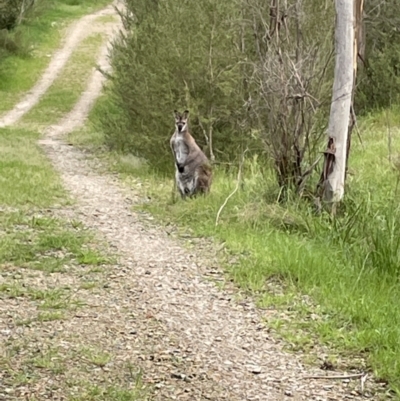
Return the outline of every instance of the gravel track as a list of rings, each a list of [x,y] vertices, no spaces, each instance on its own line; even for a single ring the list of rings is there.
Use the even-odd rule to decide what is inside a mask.
[[[145,381],[154,385],[154,400],[228,400],[232,401],[255,400],[273,401],[284,400],[365,400],[358,392],[360,381],[340,380],[302,379],[307,375],[322,375],[323,370],[303,365],[301,356],[284,352],[281,342],[272,336],[268,328],[268,311],[258,310],[250,300],[237,301],[235,288],[221,290],[208,278],[223,281],[223,275],[216,266],[217,260],[212,251],[207,258],[203,252],[190,250],[155,224],[143,222],[146,217],[132,212],[132,203],[140,202],[140,188],[135,193],[122,185],[115,176],[100,173],[94,161],[88,159],[84,153],[64,142],[64,136],[84,124],[91,107],[101,92],[104,78],[98,71],[94,71],[81,98],[73,109],[55,125],[47,128],[40,143],[62,178],[64,185],[77,202],[73,210],[63,210],[63,217],[80,220],[111,246],[119,256],[118,264],[110,267],[106,274],[107,288],[92,296],[88,294],[88,303],[92,308],[85,309],[61,330],[63,338],[71,338],[77,333],[84,343],[90,339],[104,345],[104,349],[113,350],[115,366],[128,360],[134,365],[143,368]],[[114,13],[111,6],[99,12],[83,18],[70,29],[63,48],[55,54],[42,78],[25,99],[1,120],[2,125],[13,124],[40,99],[62,69],[74,48],[90,31],[89,26],[97,16]],[[103,47],[98,63],[107,69],[107,46]],[[366,388],[372,388],[374,384],[367,379]],[[204,248],[200,241],[197,248]]]

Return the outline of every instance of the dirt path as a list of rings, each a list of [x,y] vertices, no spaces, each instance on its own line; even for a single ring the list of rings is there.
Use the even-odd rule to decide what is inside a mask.
[[[64,40],[63,47],[58,50],[53,56],[47,68],[38,82],[13,109],[0,118],[0,127],[8,126],[15,123],[26,113],[34,107],[49,88],[62,70],[74,50],[85,37],[92,33],[91,27],[94,20],[98,17],[104,15],[111,15],[115,12],[111,5],[92,14],[85,16],[70,26],[67,31],[67,34]]]
[[[206,260],[198,254],[188,250],[157,226],[143,222],[143,218],[131,212],[131,204],[140,201],[138,195],[123,187],[114,176],[100,174],[83,153],[63,142],[63,136],[82,125],[96,97],[100,94],[103,78],[100,73],[94,72],[82,97],[72,111],[56,125],[48,128],[41,143],[63,180],[65,186],[78,202],[74,210],[64,210],[64,217],[81,220],[87,227],[94,230],[111,245],[119,256],[118,264],[110,267],[104,274],[105,285],[92,292],[79,293],[87,306],[71,317],[71,323],[48,322],[39,327],[26,328],[32,336],[46,337],[48,332],[58,331],[51,341],[63,347],[67,344],[73,349],[77,337],[82,344],[95,344],[112,355],[111,370],[123,372],[128,362],[143,369],[145,381],[154,385],[154,400],[227,400],[232,401],[255,400],[275,401],[282,400],[360,400],[365,398],[358,394],[359,381],[342,381],[302,379],[304,375],[321,374],[321,370],[304,366],[299,357],[283,351],[280,342],[273,338],[261,320],[269,317],[265,311],[260,311],[249,301],[236,302],[234,290],[221,291],[206,278],[210,276],[222,280],[222,275],[216,271],[213,254]],[[59,64],[52,62],[41,87],[31,97],[31,102],[36,102],[60,70]],[[41,278],[48,281],[53,280],[74,287],[79,282],[77,272]],[[83,31],[83,26],[72,34],[65,51],[70,53]],[[8,114],[8,124],[14,122],[21,115],[20,104]],[[107,66],[107,52],[104,48],[98,63]],[[19,309],[20,305],[11,304],[10,309]],[[366,389],[373,385],[367,381]]]

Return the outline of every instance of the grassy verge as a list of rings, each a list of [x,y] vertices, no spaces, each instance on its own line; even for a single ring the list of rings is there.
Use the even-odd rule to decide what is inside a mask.
[[[28,399],[32,400],[60,398],[72,401],[125,401],[146,400],[147,396],[137,369],[124,362],[105,334],[99,336],[92,334],[105,330],[97,316],[102,315],[103,299],[107,306],[107,273],[115,258],[104,252],[104,246],[77,220],[60,218],[57,210],[70,206],[71,201],[61,185],[60,179],[37,144],[39,134],[25,129],[0,129],[0,249],[0,316],[0,327],[3,338],[0,360],[0,400]]]
[[[349,179],[349,190],[339,218],[333,221],[329,215],[315,216],[312,208],[307,203],[294,201],[287,207],[273,201],[276,192],[274,178],[271,172],[262,170],[256,160],[246,160],[241,189],[231,198],[222,212],[219,224],[215,225],[218,210],[236,185],[236,172],[228,173],[216,170],[210,197],[175,203],[171,201],[172,177],[156,176],[132,156],[108,155],[110,165],[129,181],[140,178],[142,191],[151,201],[139,207],[148,211],[166,223],[172,222],[198,236],[212,237],[225,243],[229,256],[225,265],[227,274],[238,286],[251,292],[262,306],[274,306],[294,315],[290,320],[269,320],[268,324],[279,330],[293,349],[311,349],[316,343],[328,345],[332,353],[327,357],[334,365],[363,368],[365,361],[374,374],[385,382],[399,395],[400,391],[400,321],[400,284],[398,278],[400,262],[400,208],[397,201],[400,175],[398,165],[399,156],[394,150],[400,147],[399,122],[400,110],[393,110],[367,117],[361,122],[362,144],[355,136],[351,158],[352,174]],[[78,133],[71,134],[70,140],[78,146],[88,147],[101,153],[103,134],[91,126]],[[107,101],[104,97],[92,111],[91,120],[95,121]],[[389,133],[391,138],[390,163],[388,151]],[[388,123],[395,128],[388,129]]]
[[[107,340],[108,336],[96,336],[104,329],[98,316],[105,314],[101,300],[107,303],[108,289],[107,280],[111,264],[115,264],[115,258],[109,255],[105,246],[68,211],[73,202],[63,188],[60,179],[37,144],[40,135],[36,129],[39,125],[52,123],[70,110],[80,94],[92,69],[101,40],[101,34],[86,39],[72,56],[63,73],[42,100],[23,121],[23,127],[0,129],[0,304],[2,343],[2,352],[0,356],[0,400],[31,399],[65,399],[71,401],[109,401],[146,400],[147,396],[136,369],[123,359]],[[58,46],[62,26],[74,18],[105,5],[110,1],[44,0],[38,3],[39,9],[26,24],[18,29],[35,48],[31,55],[19,53],[9,55],[0,61],[0,89],[2,98],[1,111],[11,108],[22,92],[30,88],[48,62],[47,56]],[[65,212],[70,219],[63,218]],[[104,18],[103,23],[111,21]]]
[[[140,377],[130,365],[113,365],[118,358],[109,343],[93,335],[92,328],[98,325],[96,316],[102,313],[95,303],[107,297],[107,276],[110,265],[115,263],[114,258],[104,251],[105,247],[78,220],[61,218],[58,210],[70,207],[72,202],[61,185],[60,179],[37,144],[40,134],[26,129],[0,129],[0,266],[0,315],[4,317],[0,322],[3,339],[0,361],[0,399],[5,400],[54,398],[81,401],[111,400],[116,401],[147,399]],[[82,323],[76,316],[86,317]]]
[[[34,388],[41,380],[48,379],[56,380],[64,371],[70,356],[64,357],[62,364],[53,354],[47,355],[45,350],[40,351],[48,356],[40,356],[28,345],[33,337],[39,344],[43,344],[41,332],[53,324],[65,324],[78,310],[86,305],[84,298],[85,294],[101,283],[100,271],[112,262],[112,258],[100,251],[98,242],[88,230],[78,221],[73,220],[67,221],[57,216],[57,209],[68,206],[71,202],[61,185],[59,178],[37,145],[38,134],[27,130],[0,129],[0,181],[2,190],[0,192],[0,314],[7,317],[7,324],[1,323],[2,334],[7,333],[11,327],[25,326],[23,341],[17,336],[10,337],[3,341],[3,352],[0,358],[0,398],[5,400],[25,398],[26,391],[37,395]],[[34,328],[32,333],[28,335],[27,328]]]
[[[47,65],[50,57],[54,50],[58,48],[63,35],[64,27],[74,19],[101,8],[109,4],[110,0],[39,0],[35,9],[22,25],[2,39],[2,43],[7,44],[0,49],[0,96],[2,100],[0,104],[0,113],[7,111],[15,104],[23,93],[30,89],[39,78],[41,73]]]

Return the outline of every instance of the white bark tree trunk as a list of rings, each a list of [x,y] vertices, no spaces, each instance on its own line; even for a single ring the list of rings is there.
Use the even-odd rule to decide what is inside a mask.
[[[354,13],[353,0],[335,0],[336,10],[335,49],[336,54],[335,59],[335,68],[333,89],[328,132],[329,142],[331,142],[331,150],[334,158],[324,183],[324,189],[325,199],[335,205],[342,200],[344,193],[348,129],[352,96],[354,70],[353,72],[354,30],[353,26],[354,18]]]

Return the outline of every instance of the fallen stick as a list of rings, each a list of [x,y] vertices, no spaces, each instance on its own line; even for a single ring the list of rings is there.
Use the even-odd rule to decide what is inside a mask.
[[[339,375],[334,375],[320,376],[316,375],[314,376],[305,376],[301,378],[305,379],[344,379],[361,378],[367,375],[366,373],[355,373],[357,374]]]
[[[239,167],[237,179],[237,183],[235,189],[230,193],[221,206],[218,211],[215,222],[215,226],[217,226],[219,221],[220,215],[222,211],[228,202],[231,197],[238,191],[240,184],[241,180],[242,170],[245,155],[248,150],[246,147],[246,150],[243,152],[241,161]]]

